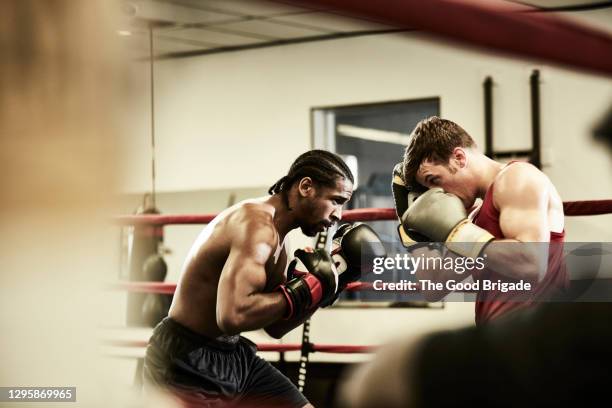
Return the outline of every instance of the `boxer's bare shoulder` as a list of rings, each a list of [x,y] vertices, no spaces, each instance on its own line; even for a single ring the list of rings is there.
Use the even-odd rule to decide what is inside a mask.
[[[552,182],[541,170],[529,163],[517,162],[502,169],[495,180],[495,187],[493,191],[493,201],[495,206],[501,213],[500,224],[505,236],[526,241],[544,242],[548,240],[551,232],[562,232],[564,227],[563,204],[561,198]]]
[[[495,187],[493,191],[494,204],[499,209],[506,201],[523,200],[525,195],[530,195],[543,199],[547,197],[545,193],[549,191],[552,186],[552,184],[546,175],[536,167],[529,163],[525,162],[517,162],[503,168],[494,180]]]
[[[227,233],[232,236],[231,243],[232,246],[240,246],[252,253],[258,262],[264,263],[270,255],[271,250],[277,246],[279,242],[279,235],[273,223],[275,211],[274,207],[264,202],[250,201],[239,205],[233,213],[227,218],[225,228]]]

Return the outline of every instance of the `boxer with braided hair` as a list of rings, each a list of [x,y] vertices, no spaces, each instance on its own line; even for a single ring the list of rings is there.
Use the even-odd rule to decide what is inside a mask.
[[[350,170],[339,156],[322,150],[313,150],[300,155],[291,166],[288,173],[270,188],[270,196],[241,202],[225,210],[206,226],[191,249],[182,271],[169,314],[155,329],[145,356],[145,383],[167,388],[179,395],[185,395],[202,400],[202,406],[213,407],[228,406],[269,407],[273,406],[294,407],[310,406],[307,400],[287,378],[267,362],[256,355],[256,346],[239,333],[264,328],[272,337],[279,338],[302,323],[318,308],[331,304],[341,290],[350,282],[358,279],[363,268],[361,253],[384,256],[382,244],[374,232],[366,225],[346,226],[335,239],[338,248],[333,255],[321,250],[310,252],[297,249],[295,256],[301,263],[301,273],[290,279],[286,278],[287,257],[284,247],[285,236],[298,227],[308,236],[316,235],[341,219],[343,205],[351,198],[354,179]]]
[[[354,184],[353,174],[350,169],[340,157],[330,152],[323,150],[311,150],[299,156],[291,166],[287,174],[281,178],[269,188],[268,192],[270,195],[277,194],[281,194],[287,203],[287,192],[296,181],[304,177],[309,177],[314,181],[322,185],[330,187],[334,186],[338,177],[344,178]]]

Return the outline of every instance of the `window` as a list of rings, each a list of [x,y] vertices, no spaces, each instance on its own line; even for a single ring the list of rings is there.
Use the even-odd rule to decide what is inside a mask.
[[[409,135],[417,123],[423,118],[434,115],[439,115],[439,98],[425,99],[312,109],[313,139],[314,148],[328,149],[344,157],[348,164],[356,163],[356,188],[347,208],[383,208],[394,207],[391,188],[391,175],[394,165],[402,160],[404,151],[409,141]],[[368,223],[379,235],[388,246],[389,256],[405,252],[397,237],[397,221],[377,221]],[[408,295],[395,293],[366,291],[342,294],[342,299],[377,301],[403,301],[420,299],[419,295]],[[416,278],[406,270],[387,271],[382,275],[371,274],[361,280],[371,282],[377,279],[398,282],[402,279],[412,280]]]

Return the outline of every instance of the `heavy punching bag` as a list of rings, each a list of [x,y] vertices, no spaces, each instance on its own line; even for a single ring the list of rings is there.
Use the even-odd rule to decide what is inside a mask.
[[[144,324],[150,327],[155,327],[168,313],[173,295],[158,294],[150,293],[146,294],[142,309],[142,317]],[[154,254],[149,256],[145,261],[143,267],[143,272],[144,280],[155,282],[163,282],[167,273],[167,265],[162,256],[158,254]]]
[[[151,225],[136,225],[131,228],[131,244],[128,251],[129,255],[129,281],[142,281],[149,280],[145,278],[144,266],[145,262],[150,256],[158,254],[160,244],[163,242],[163,227]],[[127,312],[127,326],[140,326],[147,325],[142,313],[143,307],[147,294],[145,293],[128,293]],[[153,205],[149,194],[145,194],[142,206],[137,209],[135,214],[159,214],[160,212]]]

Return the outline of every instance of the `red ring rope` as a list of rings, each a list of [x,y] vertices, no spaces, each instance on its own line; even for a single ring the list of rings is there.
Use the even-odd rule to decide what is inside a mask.
[[[372,353],[376,348],[376,346],[368,345],[349,345],[327,344],[311,344],[310,347],[311,351],[326,353],[351,354],[358,353]],[[264,343],[263,343],[256,345],[258,351],[265,352],[279,352],[300,351],[303,345],[299,344]],[[143,348],[148,345],[148,341],[142,340],[106,340],[104,344],[111,346],[118,347],[139,348]]]
[[[147,293],[162,294],[171,295],[175,292],[177,285],[176,283],[157,282],[139,281],[122,281],[110,285],[110,289],[126,290],[130,292],[143,293]]]
[[[163,294],[171,295],[175,292],[177,285],[176,283],[157,282],[139,281],[124,281],[111,284],[109,289],[125,290],[131,292]],[[372,284],[368,282],[352,282],[347,286],[346,291],[358,291],[373,290]]]
[[[565,215],[573,216],[596,215],[607,214],[612,213],[612,200],[587,200],[585,201],[569,201],[563,203]]]
[[[116,217],[115,221],[122,225],[161,225],[204,224],[209,223],[218,214],[185,214],[183,215],[127,215]],[[612,213],[612,199],[606,200],[570,201],[564,203],[564,210],[566,216],[598,215]],[[343,212],[343,220],[352,222],[357,221],[371,221],[394,220],[398,219],[394,208],[365,208],[361,209],[347,210]]]
[[[169,225],[192,224],[205,224],[211,222],[217,214],[185,214],[183,215],[128,215],[120,216],[115,218],[116,222],[123,225]]]

